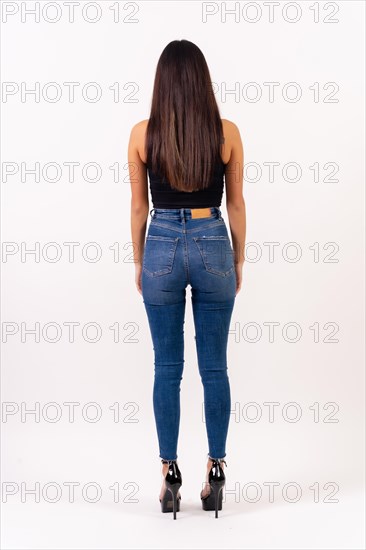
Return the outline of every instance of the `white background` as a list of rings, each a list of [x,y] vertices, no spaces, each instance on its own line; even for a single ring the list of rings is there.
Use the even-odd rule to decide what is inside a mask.
[[[72,24],[65,3],[58,2],[60,21],[51,24],[41,12],[39,23],[29,14],[22,23],[21,8],[34,9],[35,2],[2,2],[2,263],[2,408],[13,414],[2,415],[2,547],[8,549],[96,549],[143,548],[364,549],[363,531],[364,499],[364,157],[364,2],[297,2],[298,22],[285,21],[294,17],[296,9],[280,1],[271,23],[267,3],[256,2],[258,22],[253,7],[245,14],[246,2],[237,2],[237,17],[223,14],[236,3],[209,3],[214,12],[204,23],[202,2],[99,2],[100,20],[90,24],[81,13],[88,3],[80,1]],[[190,294],[187,288],[185,368],[181,389],[181,419],[178,458],[183,477],[181,510],[174,523],[171,514],[161,514],[158,498],[162,477],[152,406],[153,351],[142,298],[135,288],[130,240],[130,189],[126,149],[132,125],[148,117],[156,65],[162,50],[171,40],[184,38],[195,42],[205,54],[222,116],[237,123],[243,140],[246,171],[243,190],[247,209],[247,258],[242,289],[237,298],[229,337],[228,358],[233,410],[227,444],[226,496],[218,519],[202,510],[199,496],[205,472],[207,443],[202,413],[203,392],[197,365]],[[21,162],[28,169],[58,162],[61,172],[58,182],[21,174]],[[103,96],[96,102],[87,101],[80,91],[91,81],[99,84]],[[97,182],[85,181],[81,168],[90,162],[99,164],[102,174]],[[100,486],[101,498],[92,504],[81,492],[90,481]],[[58,84],[62,96],[55,103],[47,99],[46,85],[52,81]],[[102,331],[97,342],[86,341],[85,329],[92,322]],[[56,491],[41,492],[49,482],[60,487],[59,501],[51,503]],[[21,408],[34,409],[37,402],[41,412],[37,423],[33,414],[21,416]],[[21,95],[21,84],[29,90],[39,84],[41,96]],[[40,485],[39,503],[31,493],[22,496],[21,483],[28,490]],[[293,87],[286,92],[287,84],[295,82],[302,96],[292,103]],[[91,423],[95,410],[84,405],[95,401],[103,417]],[[66,82],[77,82],[74,102],[70,102]],[[67,482],[76,482],[75,502],[70,503]],[[67,402],[77,403],[74,422],[69,421]],[[283,496],[287,483],[297,484],[300,499],[294,503],[294,486]],[[100,246],[101,258],[93,263],[95,250],[86,246],[93,242]],[[80,162],[71,181],[66,162]],[[120,502],[114,502],[110,486],[120,485]],[[284,167],[295,162],[300,172],[298,181],[290,181],[296,171]],[[72,263],[66,243],[78,243]],[[78,323],[72,343],[66,323]],[[247,83],[255,83],[260,96],[253,102],[254,86],[245,93]],[[112,406],[119,403],[119,422],[113,422]],[[120,96],[115,102],[111,87],[119,82]],[[57,242],[60,259],[51,261],[56,249],[46,245]],[[267,163],[278,163],[271,182]],[[6,4],[19,11],[5,19]],[[338,166],[333,182],[325,180],[334,170],[327,163]],[[58,403],[59,421],[51,421],[57,410],[47,403]],[[39,247],[39,257],[21,252]],[[290,322],[300,331],[298,342],[291,342],[295,334]],[[269,418],[269,403],[275,403],[273,423]],[[276,483],[272,503],[267,483]],[[257,403],[258,422],[250,422],[256,411],[249,403]],[[119,180],[114,182],[113,165],[119,166]],[[276,323],[272,342],[267,323]],[[272,101],[268,83],[277,83]],[[300,418],[292,423],[296,408],[288,403],[296,403]],[[240,95],[224,94],[236,85]],[[25,331],[39,327],[39,338]],[[94,19],[96,11],[91,5],[86,15]],[[314,179],[315,163],[319,165],[319,182]],[[52,19],[57,11],[51,5],[47,16]],[[86,333],[91,340],[97,333],[92,327]],[[119,22],[112,19],[119,3]],[[222,212],[228,224],[224,198]],[[275,243],[272,259],[269,243]],[[319,422],[313,415],[319,406]]]

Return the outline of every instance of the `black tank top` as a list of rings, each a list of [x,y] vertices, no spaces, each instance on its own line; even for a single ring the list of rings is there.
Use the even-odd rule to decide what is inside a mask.
[[[151,168],[147,164],[147,168],[149,176],[151,197],[154,208],[174,209],[183,208],[191,208],[220,207],[222,200],[224,184],[224,177],[225,165],[220,158],[214,167],[213,180],[207,188],[189,192],[177,190],[172,188],[167,181],[160,178],[152,172]]]

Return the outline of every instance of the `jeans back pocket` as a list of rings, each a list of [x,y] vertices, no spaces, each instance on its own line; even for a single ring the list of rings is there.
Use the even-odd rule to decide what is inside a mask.
[[[171,273],[173,268],[174,260],[179,237],[172,237],[148,235],[146,239],[143,258],[143,269],[149,276],[154,277]]]
[[[197,246],[202,258],[206,271],[221,276],[229,276],[234,270],[234,253],[228,236],[202,236],[198,237],[192,237]]]

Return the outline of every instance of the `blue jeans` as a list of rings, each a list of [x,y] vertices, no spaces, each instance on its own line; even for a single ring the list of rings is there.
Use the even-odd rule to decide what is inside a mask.
[[[234,253],[228,234],[227,228],[219,207],[211,207],[211,216],[206,218],[192,218],[190,208],[172,209],[151,209],[150,214],[151,218],[145,242],[142,275],[142,294],[150,329],[154,352],[154,367],[153,406],[161,459],[176,460],[180,418],[180,384],[183,376],[184,356],[184,323],[186,299],[186,286],[190,284],[198,366],[204,392],[204,406],[209,456],[213,458],[224,458],[226,454],[226,441],[231,411],[230,385],[227,370],[227,348],[229,327],[236,294],[236,277],[234,263]]]

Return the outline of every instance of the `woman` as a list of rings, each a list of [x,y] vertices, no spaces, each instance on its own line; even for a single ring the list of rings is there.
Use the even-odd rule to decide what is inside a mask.
[[[241,287],[246,227],[245,203],[243,196],[243,148],[239,131],[234,123],[221,118],[212,87],[208,66],[200,49],[188,40],[174,40],[167,45],[159,58],[155,77],[150,118],[140,122],[132,128],[128,148],[131,188],[131,229],[134,252],[136,287],[143,297],[153,343],[155,362],[153,405],[162,464],[163,484],[159,498],[162,512],[173,511],[173,519],[180,508],[182,476],[177,461],[177,449],[180,415],[180,383],[182,378],[184,358],[184,320],[187,284],[191,287],[198,364],[204,391],[205,420],[209,447],[205,486],[200,494],[203,510],[215,510],[215,518],[222,507],[222,492],[225,482],[224,466],[225,448],[231,408],[229,382],[226,359],[228,334],[235,298]],[[226,202],[233,245],[231,245],[226,225],[220,210],[225,176]],[[146,240],[145,236],[149,211],[147,173],[149,177],[153,207]]]

